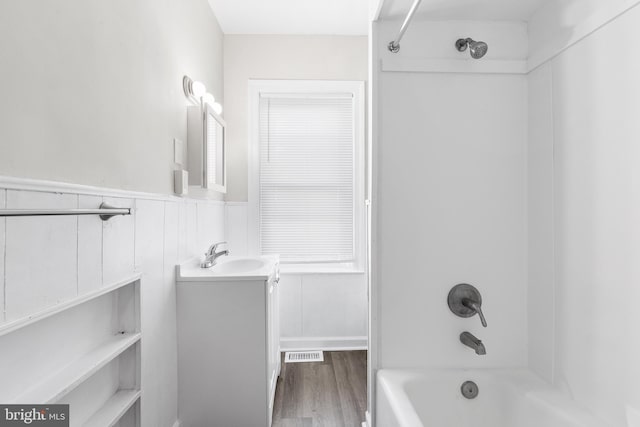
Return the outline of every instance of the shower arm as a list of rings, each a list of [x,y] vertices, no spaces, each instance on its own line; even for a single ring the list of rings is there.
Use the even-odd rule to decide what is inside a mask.
[[[400,42],[404,35],[410,23],[422,0],[415,0],[411,7],[401,27],[398,35],[395,40],[391,41],[388,45],[388,49],[393,53],[397,53],[400,49]]]

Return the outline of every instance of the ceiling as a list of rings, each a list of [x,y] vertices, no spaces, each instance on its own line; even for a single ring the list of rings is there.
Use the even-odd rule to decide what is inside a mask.
[[[225,34],[303,34],[326,35],[367,35],[368,31],[369,11],[370,0],[208,0],[215,14],[222,29]]]
[[[528,21],[535,11],[552,0],[423,0],[416,15],[417,18],[433,20],[493,20],[516,21]],[[384,0],[380,15],[380,19],[404,19],[414,0]]]
[[[382,1],[380,19],[403,19],[415,0],[208,0],[225,34],[302,34],[325,35],[368,35],[369,8],[378,2]],[[427,20],[481,20],[528,21],[534,12],[546,4],[555,0],[423,0],[415,17]]]

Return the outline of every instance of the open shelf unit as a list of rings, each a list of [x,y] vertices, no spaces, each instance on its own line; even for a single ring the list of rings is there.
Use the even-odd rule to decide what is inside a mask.
[[[29,404],[64,403],[70,405],[70,426],[105,426],[135,427],[140,425],[139,404],[141,394],[140,387],[140,343],[142,335],[140,329],[140,275],[135,275],[126,279],[81,296],[25,318],[13,321],[0,326],[0,376],[5,379],[0,386],[0,402]]]
[[[128,333],[115,336],[105,342],[99,347],[74,361],[24,394],[17,397],[14,402],[32,402],[53,403],[57,402],[104,366],[140,340],[141,333]]]
[[[129,409],[133,405],[137,402],[141,394],[140,390],[120,390],[115,393],[87,422],[85,422],[84,427],[110,427],[116,424]]]

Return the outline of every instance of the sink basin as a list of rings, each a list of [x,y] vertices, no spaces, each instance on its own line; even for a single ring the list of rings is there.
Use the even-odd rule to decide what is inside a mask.
[[[255,257],[221,256],[215,265],[209,268],[200,268],[201,259],[194,259],[177,266],[176,273],[178,282],[187,282],[253,280],[258,279],[265,280],[278,275],[279,260],[277,256],[259,256]]]
[[[223,260],[210,268],[219,274],[237,274],[251,271],[260,269],[266,266],[266,262],[261,259],[256,259],[249,258],[245,259],[239,259]]]

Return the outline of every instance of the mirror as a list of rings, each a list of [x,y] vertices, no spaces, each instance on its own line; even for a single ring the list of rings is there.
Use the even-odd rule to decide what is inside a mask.
[[[190,190],[195,188],[197,195],[199,189],[205,190],[205,194],[210,191],[226,193],[226,183],[225,122],[212,108],[209,104],[203,103],[201,105],[188,107],[188,165]]]

